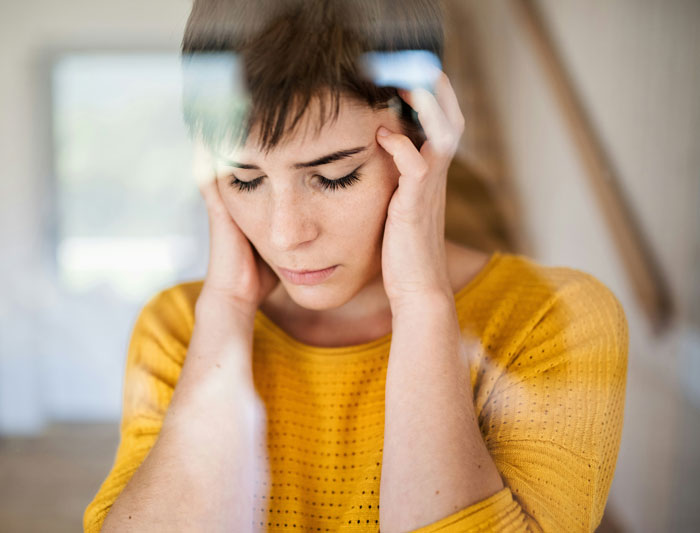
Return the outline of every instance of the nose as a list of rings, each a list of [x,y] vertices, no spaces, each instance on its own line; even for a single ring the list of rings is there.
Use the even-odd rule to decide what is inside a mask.
[[[307,242],[313,241],[318,235],[318,228],[314,220],[314,214],[301,195],[286,190],[277,195],[272,204],[272,212],[270,216],[270,242],[279,251],[290,251]]]

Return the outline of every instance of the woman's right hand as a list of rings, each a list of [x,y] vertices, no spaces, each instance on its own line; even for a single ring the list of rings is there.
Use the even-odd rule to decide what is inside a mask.
[[[208,214],[210,233],[210,248],[208,269],[196,308],[200,314],[203,307],[214,305],[219,309],[222,305],[244,315],[252,320],[260,304],[279,283],[279,278],[261,257],[230,215],[222,200],[217,182],[216,166],[211,152],[200,139],[195,139],[193,169],[198,187],[204,199]]]

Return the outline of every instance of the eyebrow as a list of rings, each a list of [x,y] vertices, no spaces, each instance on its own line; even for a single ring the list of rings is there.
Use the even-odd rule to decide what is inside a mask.
[[[321,166],[327,164],[353,156],[368,149],[368,146],[363,146],[344,150],[340,150],[332,153],[307,162],[296,163],[292,165],[292,168],[298,169]],[[226,165],[242,169],[261,169],[256,165],[236,162],[222,158],[222,160]]]

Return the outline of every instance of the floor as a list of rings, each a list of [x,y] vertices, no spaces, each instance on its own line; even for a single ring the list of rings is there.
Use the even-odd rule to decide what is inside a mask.
[[[118,428],[116,424],[57,424],[49,427],[43,436],[36,438],[0,438],[0,533],[21,533],[48,532],[57,533],[82,531],[82,515],[85,508],[96,492],[111,466],[118,441]]]
[[[0,438],[0,533],[74,533],[82,530],[82,517],[85,507],[89,503],[107,474],[113,460],[118,440],[118,426],[114,424],[56,424],[49,427],[43,436],[36,438]],[[596,533],[624,533],[607,512]]]

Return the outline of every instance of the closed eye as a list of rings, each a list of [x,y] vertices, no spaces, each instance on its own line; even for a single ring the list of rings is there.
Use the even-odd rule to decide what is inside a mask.
[[[336,179],[328,179],[320,175],[315,175],[323,189],[335,191],[340,188],[346,188],[358,181],[359,181],[360,177],[359,171],[362,165],[347,175]],[[229,184],[242,192],[251,192],[256,189],[264,177],[263,175],[250,181],[241,181],[231,174]]]
[[[259,183],[263,177],[259,177],[255,179],[248,182],[239,180],[233,175],[231,175],[229,185],[236,187],[240,191],[244,192],[248,192],[252,191],[257,188]]]
[[[318,175],[317,176],[321,185],[325,189],[336,190],[339,188],[346,188],[358,181],[359,181],[360,177],[358,173],[359,167],[349,174],[340,178],[332,180],[326,179],[325,177]]]

